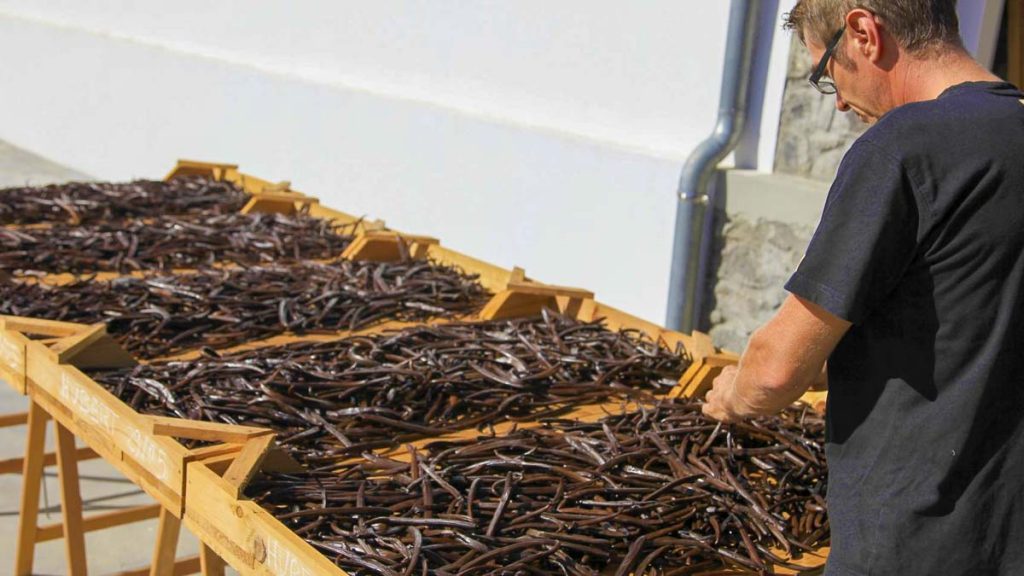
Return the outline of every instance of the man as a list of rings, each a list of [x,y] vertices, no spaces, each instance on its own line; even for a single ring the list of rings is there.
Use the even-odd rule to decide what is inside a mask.
[[[852,111],[872,125],[844,157],[804,260],[785,287],[791,293],[775,317],[753,335],[737,369],[724,370],[706,399],[705,413],[726,422],[773,413],[800,397],[828,362],[827,449],[830,471],[828,492],[832,545],[826,575],[1024,575],[1024,94],[972,61],[959,40],[955,0],[799,0],[787,20],[819,64],[811,80],[822,92],[835,95],[838,110]]]

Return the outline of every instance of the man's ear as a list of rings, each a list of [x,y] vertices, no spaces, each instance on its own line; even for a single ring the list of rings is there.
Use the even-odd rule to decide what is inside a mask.
[[[858,8],[850,11],[846,16],[846,23],[848,39],[853,49],[860,53],[869,61],[875,63],[882,59],[885,46],[883,40],[883,30],[877,16],[868,10]]]

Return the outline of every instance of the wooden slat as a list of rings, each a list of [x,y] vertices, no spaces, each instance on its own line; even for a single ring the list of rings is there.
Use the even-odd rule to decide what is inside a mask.
[[[87,567],[83,523],[83,508],[78,471],[77,461],[74,456],[75,448],[75,436],[65,427],[55,420],[54,425],[56,433],[58,473],[60,485],[61,503],[67,574],[71,576],[86,576]]]
[[[84,518],[82,523],[84,532],[89,532],[150,519],[158,517],[162,508],[159,504],[152,504],[96,514]],[[58,539],[63,536],[63,525],[58,523],[41,526],[37,529],[36,542],[43,542]]]
[[[213,445],[190,449],[188,455],[188,461],[193,461],[219,457],[236,454],[244,447],[240,444],[216,444]]]
[[[23,412],[19,413],[15,413],[0,415],[0,428],[4,428],[9,427],[23,425],[27,424],[28,420],[28,412]]]
[[[36,541],[40,491],[44,467],[45,433],[48,416],[41,406],[31,401],[28,413],[28,425],[23,473],[23,481],[18,523],[18,534],[16,547],[15,576],[30,576],[33,572],[35,543]]]
[[[150,432],[155,435],[209,442],[221,442],[243,444],[252,437],[273,433],[272,430],[250,426],[222,424],[222,423],[156,416],[147,416],[151,425]]]
[[[6,474],[21,473],[24,465],[24,457],[17,457],[4,460],[0,460],[0,474]],[[95,451],[88,447],[81,447],[76,449],[76,460],[81,461],[97,458],[99,456]],[[44,466],[48,467],[56,464],[56,452],[51,452],[44,455]]]
[[[173,572],[174,576],[184,576],[200,572],[201,561],[199,555],[196,555],[176,560],[173,567]],[[115,576],[149,576],[151,573],[151,567],[146,567],[138,569],[120,572]]]
[[[35,335],[59,337],[64,337],[71,336],[79,332],[85,325],[67,322],[50,320],[38,319],[14,316],[0,316],[4,329]]]

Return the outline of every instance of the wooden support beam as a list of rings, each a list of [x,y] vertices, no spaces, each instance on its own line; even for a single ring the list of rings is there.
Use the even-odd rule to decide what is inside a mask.
[[[223,477],[227,482],[236,488],[235,498],[240,496],[242,491],[255,473],[271,448],[276,435],[266,435],[254,438],[247,442],[241,451],[228,468]]]
[[[3,460],[0,460],[0,475],[7,474],[22,473],[24,465],[24,457],[17,457]],[[100,457],[92,448],[86,447],[76,448],[76,459],[80,461],[92,459]],[[44,453],[44,467],[47,467],[56,465],[56,452]]]
[[[150,576],[174,576],[175,564],[176,551],[181,529],[181,520],[169,511],[161,508],[157,533],[157,539],[149,572]]]
[[[198,555],[188,557],[179,559],[174,562],[173,569],[174,576],[184,576],[199,573],[201,569],[201,557]],[[115,576],[149,576],[151,573],[151,566],[138,569],[120,572]]]
[[[151,504],[96,514],[83,519],[82,525],[85,532],[89,532],[141,521],[158,517],[162,509],[159,504]],[[63,523],[38,526],[36,538],[37,543],[58,539],[63,536]]]
[[[357,236],[354,240],[342,253],[342,258],[355,261],[393,262],[409,259],[425,259],[431,247],[439,244],[438,240],[431,237],[402,234],[392,231],[375,230],[377,231],[367,231]]]
[[[79,333],[62,339],[49,348],[57,363],[74,365],[80,368],[118,368],[135,366],[137,362],[132,355],[127,352],[113,339],[107,333],[105,324],[100,323],[82,328]]]
[[[582,289],[525,282],[510,281],[506,290],[494,296],[481,310],[480,317],[487,320],[493,320],[536,315],[545,307],[562,312],[574,317],[584,313],[594,307],[584,303],[588,300],[593,300],[594,296],[592,292]]]
[[[686,385],[681,395],[690,398],[698,398],[703,396],[711,389],[714,380],[721,372],[724,367],[737,365],[739,358],[733,353],[716,353],[707,356],[696,362],[690,369],[697,371]]]
[[[293,215],[304,207],[318,204],[320,200],[299,193],[271,192],[255,193],[240,211],[243,214],[256,213]]]
[[[26,445],[23,472],[23,481],[18,524],[14,575],[19,576],[30,576],[33,572],[35,542],[36,544],[40,491],[44,468],[45,435],[48,416],[44,410],[33,401],[30,405],[27,418]]]
[[[75,438],[72,432],[55,420],[54,425],[56,433],[57,449],[58,473],[60,483],[61,509],[65,547],[67,573],[71,576],[87,576],[87,567],[83,523],[83,507],[81,495],[77,461],[75,457]]]
[[[200,567],[202,576],[224,576],[226,565],[225,561],[210,548],[206,544],[201,544],[200,549]]]
[[[172,170],[166,175],[165,180],[169,180],[176,177],[193,176],[204,176],[216,180],[222,180],[227,172],[239,169],[236,164],[204,162],[184,159],[180,159]]]

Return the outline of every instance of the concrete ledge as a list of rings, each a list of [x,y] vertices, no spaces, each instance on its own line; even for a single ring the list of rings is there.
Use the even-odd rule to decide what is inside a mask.
[[[761,219],[794,225],[817,226],[830,187],[830,183],[787,175],[769,174],[746,170],[727,170],[725,174],[725,182],[724,191],[719,196],[718,206],[723,207],[730,217],[740,216],[754,220]]]

